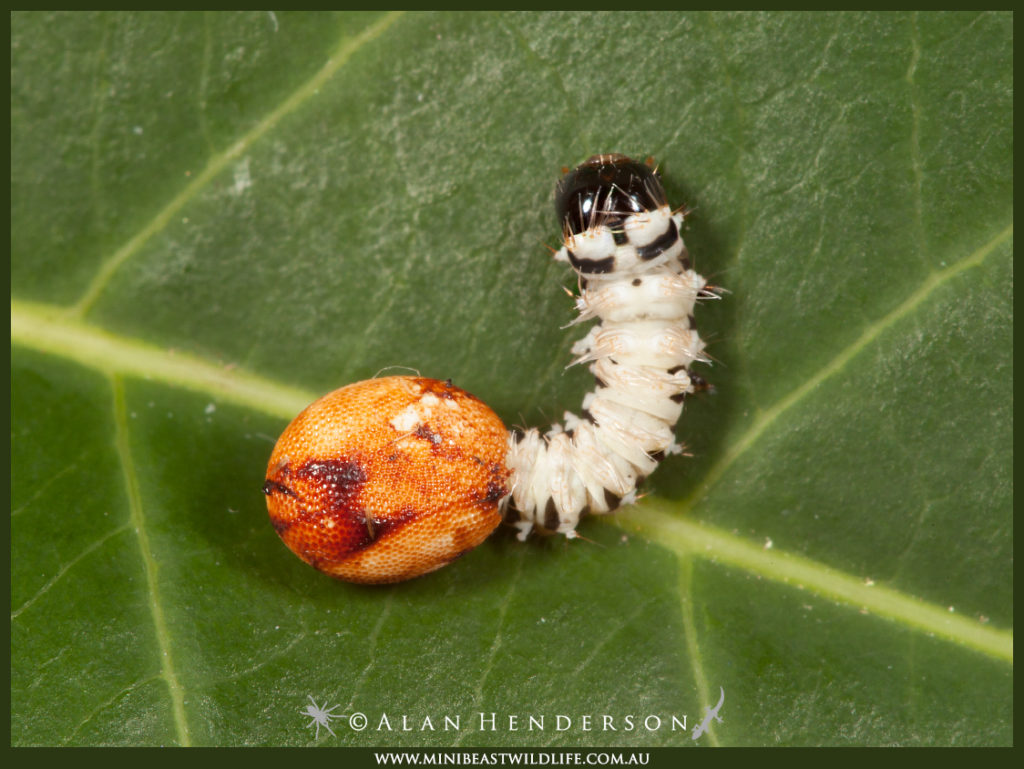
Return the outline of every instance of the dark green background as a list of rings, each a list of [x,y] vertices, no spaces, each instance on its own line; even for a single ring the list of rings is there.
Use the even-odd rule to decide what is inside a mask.
[[[1012,743],[1012,16],[1008,14],[511,14],[19,13],[12,16],[12,743],[16,745],[311,745],[306,697],[371,718],[363,733],[338,720],[320,745],[1003,745]],[[276,540],[259,489],[273,441],[305,399],[396,365],[455,382],[488,402],[508,424],[543,425],[576,408],[591,382],[585,370],[562,370],[570,358],[573,278],[543,248],[558,241],[550,197],[561,166],[607,151],[658,158],[671,201],[691,207],[686,239],[699,271],[731,292],[696,313],[716,364],[703,372],[717,391],[689,402],[678,432],[692,456],[670,458],[649,481],[641,507],[580,527],[585,541],[517,541],[505,529],[453,567],[411,583],[372,590],[333,582],[303,565]],[[474,731],[476,714],[535,715],[689,716],[690,730],[724,688],[723,721],[694,743],[689,732]],[[376,732],[379,714],[463,718],[462,732]],[[786,583],[785,563],[806,558],[802,581]]]

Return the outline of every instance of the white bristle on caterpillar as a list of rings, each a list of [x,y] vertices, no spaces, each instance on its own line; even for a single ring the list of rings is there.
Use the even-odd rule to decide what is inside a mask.
[[[704,345],[692,322],[696,300],[718,296],[692,268],[680,233],[685,215],[671,210],[655,170],[620,154],[593,156],[562,179],[556,193],[558,214],[563,227],[563,245],[554,257],[571,265],[579,277],[578,316],[570,325],[594,319],[601,321],[571,348],[576,363],[588,363],[598,385],[583,401],[583,418],[567,412],[543,437],[536,428],[510,434],[506,464],[511,473],[512,494],[504,503],[504,519],[519,529],[519,539],[525,539],[532,530],[575,537],[577,524],[584,513],[603,514],[635,501],[636,486],[655,469],[663,455],[682,452],[674,437],[674,427],[682,411],[684,397],[696,391],[695,381],[688,373],[692,362],[711,362],[703,353]]]

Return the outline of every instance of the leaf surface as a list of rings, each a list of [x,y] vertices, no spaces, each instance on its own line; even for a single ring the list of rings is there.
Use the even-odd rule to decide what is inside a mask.
[[[909,14],[65,14],[15,13],[12,18],[12,743],[16,745],[1012,745],[1012,16],[1005,13]],[[592,382],[585,370],[568,369],[574,281],[543,249],[558,237],[550,199],[559,168],[611,150],[659,160],[670,201],[691,208],[686,240],[698,270],[731,292],[697,312],[716,364],[704,373],[716,390],[688,402],[678,433],[692,456],[672,457],[648,480],[642,504],[580,527],[586,541],[516,540],[505,529],[453,566],[413,582],[374,590],[330,581],[292,557],[269,527],[260,487],[272,443],[291,417],[315,396],[397,365],[454,382],[487,401],[509,425],[544,425],[578,404]],[[343,716],[315,737],[308,699]],[[722,690],[721,719],[695,742],[692,734]]]

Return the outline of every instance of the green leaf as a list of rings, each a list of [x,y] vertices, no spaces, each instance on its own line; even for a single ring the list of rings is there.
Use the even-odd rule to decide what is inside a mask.
[[[1008,13],[906,14],[65,14],[12,15],[12,743],[16,745],[1003,745],[1012,743],[1012,16]],[[289,419],[317,395],[397,365],[453,381],[487,401],[508,424],[541,425],[578,406],[591,381],[569,362],[572,277],[544,251],[559,236],[550,201],[559,167],[612,150],[660,160],[670,200],[692,208],[685,239],[700,271],[731,292],[697,311],[716,364],[704,373],[716,390],[689,402],[678,432],[692,456],[670,458],[648,481],[642,504],[582,525],[583,540],[516,540],[506,529],[453,566],[411,583],[372,589],[334,582],[297,561],[269,527],[260,488],[272,444]],[[366,714],[366,729],[342,717],[316,737],[304,710],[310,698],[342,715]],[[691,739],[723,690],[722,721]]]

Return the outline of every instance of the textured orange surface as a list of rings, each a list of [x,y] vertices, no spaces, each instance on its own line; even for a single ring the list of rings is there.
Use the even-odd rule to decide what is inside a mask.
[[[481,543],[501,521],[497,503],[508,493],[505,460],[507,434],[503,423],[483,402],[449,383],[418,377],[390,377],[354,383],[320,398],[296,417],[281,436],[270,459],[264,489],[271,521],[284,543],[302,559],[329,575],[349,581],[368,583],[398,582],[436,570]]]

